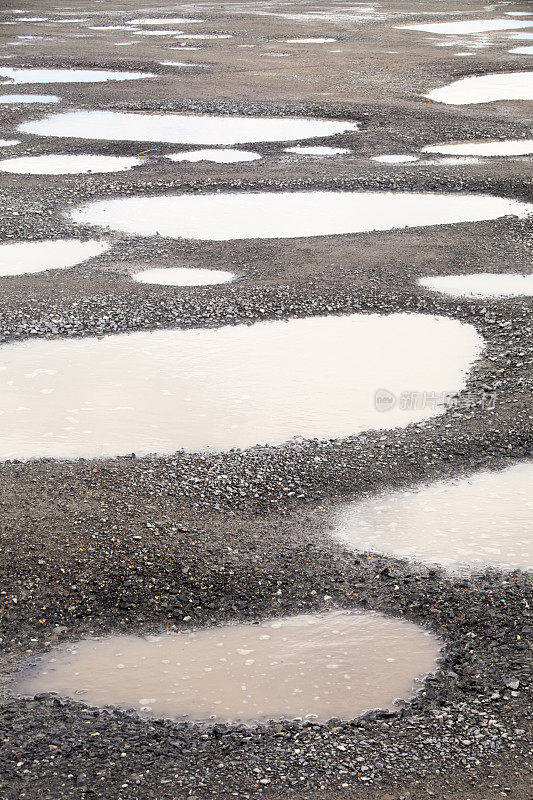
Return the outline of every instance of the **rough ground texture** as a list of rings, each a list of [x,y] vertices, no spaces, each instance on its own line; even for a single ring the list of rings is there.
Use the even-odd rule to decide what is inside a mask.
[[[529,694],[531,576],[521,572],[459,575],[377,555],[348,553],[330,538],[331,513],[338,503],[394,487],[506,465],[531,456],[532,302],[526,298],[503,301],[453,300],[419,288],[415,279],[430,274],[531,271],[532,221],[508,218],[489,222],[313,239],[201,243],[101,233],[115,246],[99,258],[68,270],[1,279],[0,332],[5,344],[29,337],[83,336],[141,329],[202,326],[334,313],[403,311],[445,315],[475,325],[487,344],[471,375],[460,406],[419,426],[327,442],[305,442],[220,455],[184,454],[100,461],[4,463],[0,471],[1,537],[0,800],[233,798],[393,800],[530,798],[531,736]],[[528,9],[527,2],[481,7],[467,0],[446,5],[390,0],[365,11],[328,4],[250,2],[140,8],[136,2],[60,5],[41,0],[23,8],[50,21],[0,26],[0,66],[131,68],[156,73],[158,78],[124,83],[2,87],[7,92],[50,92],[62,97],[56,106],[0,105],[0,138],[20,138],[20,145],[2,148],[1,157],[59,152],[133,155],[149,149],[145,164],[121,175],[43,176],[1,175],[0,234],[5,241],[94,236],[94,229],[73,226],[63,212],[85,200],[125,195],[322,188],[475,192],[532,201],[529,158],[486,159],[477,164],[443,164],[419,151],[424,145],[463,140],[522,138],[531,134],[531,104],[511,101],[456,107],[430,103],[421,95],[465,75],[531,69],[531,58],[507,52],[520,44],[504,32],[463,38],[398,30],[394,25],[491,17]],[[108,632],[174,630],[335,607],[371,609],[416,621],[441,637],[444,649],[438,670],[396,714],[374,711],[359,719],[321,724],[289,720],[255,728],[142,720],[133,713],[94,709],[49,695],[17,699],[10,690],[12,678],[42,651],[60,642]],[[358,119],[359,132],[311,142],[351,148],[349,155],[321,160],[283,153],[286,143],[252,145],[263,160],[232,165],[172,163],[163,155],[188,148],[177,145],[56,139],[18,134],[17,124],[56,111],[92,108]],[[129,274],[145,266],[230,268],[240,276],[234,284],[204,288],[153,287],[132,282]],[[140,36],[121,30],[91,31],[89,26],[119,25],[139,16],[196,16],[205,21],[185,29],[203,33],[230,33],[231,39],[189,41],[196,51],[171,38]],[[370,159],[389,152],[420,155],[418,163],[387,165]],[[283,39],[331,35],[335,44],[289,45]],[[14,22],[19,1],[5,3],[1,21]],[[330,19],[289,18],[321,9]],[[495,409],[484,409],[483,396],[496,392]],[[161,66],[164,60],[188,61],[191,67]]]

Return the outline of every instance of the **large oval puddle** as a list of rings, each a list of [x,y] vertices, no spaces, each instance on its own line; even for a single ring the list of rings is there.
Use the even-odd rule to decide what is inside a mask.
[[[455,297],[468,297],[481,298],[506,297],[533,296],[533,275],[517,274],[478,273],[474,274],[439,276],[433,276],[419,279],[418,283],[425,288]]]
[[[31,242],[22,242],[8,243],[0,245],[0,276],[10,276],[37,273],[53,269],[63,269],[72,267],[107,251],[110,246],[107,242],[94,240],[83,241],[73,239],[71,240],[50,240]]]
[[[448,318],[411,314],[372,314],[311,318],[204,329],[145,332],[72,340],[34,340],[1,346],[0,458],[63,457],[90,457],[173,452],[181,448],[194,452],[210,448],[221,451],[261,444],[278,445],[296,436],[324,439],[350,436],[370,428],[386,429],[421,421],[445,410],[435,402],[403,407],[401,402],[383,405],[376,400],[376,392],[384,388],[401,398],[403,392],[443,395],[464,388],[467,370],[482,349],[482,340],[473,327]]]
[[[67,175],[72,174],[116,172],[128,170],[143,163],[141,159],[135,157],[71,154],[59,154],[55,155],[49,155],[29,156],[0,160],[0,171],[5,172],[19,174],[52,175]]]
[[[78,111],[54,115],[41,120],[26,122],[19,126],[19,130],[26,133],[50,136],[119,141],[136,141],[215,145],[230,145],[253,142],[290,141],[305,138],[324,137],[358,130],[358,123],[348,121],[322,120],[295,118],[261,118],[253,117],[131,113],[106,111]]]
[[[254,238],[286,238],[355,233],[496,219],[506,215],[524,217],[533,212],[533,205],[508,199],[482,195],[413,193],[312,191],[306,192],[230,193],[173,195],[123,198],[93,202],[69,211],[69,218],[78,223],[107,227],[123,232],[146,236],[159,235],[167,237],[217,241]]]
[[[529,569],[533,567],[533,551],[531,539],[533,524],[533,463],[525,463],[497,472],[479,472],[469,477],[455,481],[441,481],[412,490],[383,494],[365,501],[349,505],[338,514],[334,534],[359,552],[370,550],[405,558],[413,558],[426,563],[438,563],[446,567],[456,568],[466,565]]]
[[[369,613],[335,611],[323,614],[294,616],[255,624],[228,625],[189,633],[167,634],[158,637],[116,636],[99,640],[83,640],[69,647],[57,648],[44,656],[16,686],[17,693],[26,695],[50,691],[98,706],[110,705],[135,709],[142,714],[202,721],[260,722],[270,719],[309,717],[323,721],[334,717],[349,719],[375,707],[393,709],[396,697],[408,698],[417,691],[417,680],[435,669],[440,647],[438,640],[414,624]]]

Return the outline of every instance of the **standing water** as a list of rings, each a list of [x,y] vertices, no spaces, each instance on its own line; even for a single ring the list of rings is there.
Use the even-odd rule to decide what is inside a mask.
[[[414,314],[356,315],[319,317],[205,329],[155,331],[68,340],[32,340],[0,347],[0,459],[49,456],[73,458],[173,452],[181,448],[196,452],[211,448],[221,451],[260,444],[279,445],[295,436],[324,439],[349,436],[368,429],[402,427],[442,412],[443,408],[430,405],[415,409],[389,408],[386,414],[376,405],[376,392],[383,387],[399,396],[404,390],[420,392],[461,391],[469,368],[482,349],[483,341],[472,326],[448,318]]]
[[[324,721],[334,717],[350,719],[376,707],[393,709],[396,697],[408,698],[417,691],[416,681],[435,669],[440,647],[439,641],[414,624],[369,613],[335,611],[323,614],[295,616],[253,624],[230,625],[199,630],[191,633],[166,634],[157,637],[117,636],[99,640],[83,640],[68,647],[57,648],[39,659],[37,670],[32,669],[16,686],[17,693],[30,694],[50,691],[94,705],[114,705],[125,709],[133,707],[142,714],[202,721],[259,722],[274,718],[310,717]]]

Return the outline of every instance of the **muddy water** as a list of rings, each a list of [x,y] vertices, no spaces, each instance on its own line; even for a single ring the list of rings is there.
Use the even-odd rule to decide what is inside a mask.
[[[443,408],[432,403],[411,409],[388,405],[384,414],[375,392],[384,388],[398,396],[405,391],[442,393],[462,389],[469,368],[480,352],[484,343],[473,327],[448,318],[413,314],[371,314],[312,318],[207,329],[157,331],[70,340],[32,340],[0,347],[0,458],[108,456],[123,454],[171,453],[181,448],[191,451],[245,448],[258,444],[278,445],[296,436],[324,439],[349,436],[368,429],[402,427],[443,412]]]
[[[152,197],[133,197],[93,202],[69,211],[69,218],[84,225],[93,225],[144,236],[160,235],[165,237],[220,241],[253,238],[286,238],[355,233],[495,219],[507,215],[526,216],[533,212],[533,205],[488,195],[387,192],[356,192],[313,191],[309,192],[275,192],[168,195]]]
[[[533,72],[529,72],[503,73],[488,74],[460,79],[446,86],[434,89],[424,96],[437,102],[457,105],[485,103],[506,100],[533,100]]]
[[[533,275],[517,274],[478,273],[474,274],[426,277],[419,279],[418,283],[428,289],[456,297],[464,296],[481,298],[504,297],[533,296]]]
[[[169,114],[152,114],[105,111],[79,111],[59,114],[40,120],[25,123],[18,127],[23,132],[39,135],[117,141],[138,141],[212,145],[231,145],[249,142],[289,141],[308,138],[330,136],[335,134],[358,130],[358,123],[296,118],[265,118]]]
[[[415,680],[434,670],[439,652],[439,641],[413,624],[368,613],[335,611],[319,615],[303,615],[267,621],[257,625],[243,624],[206,629],[191,633],[167,634],[155,637],[117,636],[100,640],[85,640],[47,654],[16,686],[17,693],[28,694],[50,691],[94,705],[114,705],[124,708],[134,708],[142,714],[174,718],[183,717],[199,721],[262,721],[272,718],[310,717],[324,721],[332,717],[350,719],[371,708],[393,708],[395,698],[412,696],[420,686]]]
[[[456,481],[444,481],[410,490],[380,495],[364,502],[349,505],[339,512],[336,522],[335,535],[358,551],[371,550],[402,557],[414,558],[425,563],[439,563],[446,567],[457,568],[465,565],[478,567],[491,566],[529,569],[533,567],[533,462],[518,465],[499,472],[480,472]]]

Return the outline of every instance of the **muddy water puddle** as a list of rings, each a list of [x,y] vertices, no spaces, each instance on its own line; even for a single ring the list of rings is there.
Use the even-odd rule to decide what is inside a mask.
[[[172,114],[151,114],[105,111],[78,111],[59,114],[40,120],[23,123],[18,129],[26,133],[50,136],[117,141],[138,141],[212,145],[231,145],[250,142],[288,141],[309,138],[330,136],[341,133],[358,131],[358,123],[349,121],[345,122],[297,118],[269,118],[226,116],[212,116]]]
[[[421,687],[418,680],[436,669],[440,646],[438,640],[414,624],[369,613],[334,611],[329,613],[289,617],[252,624],[231,625],[183,633],[146,637],[121,635],[99,640],[83,640],[68,647],[57,648],[41,658],[16,687],[17,693],[28,694],[50,691],[97,706],[110,705],[135,709],[143,715],[206,721],[256,722],[285,718],[310,718],[325,721],[333,717],[351,719],[375,707],[393,709],[395,698],[409,698]]]
[[[126,72],[103,70],[59,69],[6,68],[2,67],[0,71],[0,81],[5,84],[33,84],[56,83],[81,83],[131,80],[156,77],[153,73]]]
[[[0,245],[0,276],[6,276],[32,274],[54,269],[63,269],[72,267],[109,250],[109,244],[103,241],[91,240],[82,241],[73,239],[71,240],[49,240],[30,242],[5,243]]]
[[[120,157],[96,155],[59,154],[55,155],[46,155],[12,158],[0,161],[0,171],[19,174],[56,175],[117,172],[128,170],[143,163],[141,159],[133,157]]]
[[[136,281],[140,283],[174,286],[203,286],[220,284],[229,282],[235,279],[235,274],[228,271],[219,270],[184,268],[174,267],[176,268],[154,268],[141,271],[132,274],[132,278]]]
[[[434,392],[458,391],[464,387],[468,370],[482,350],[483,341],[472,326],[442,317],[402,313],[385,316],[374,314],[320,317],[206,329],[145,332],[68,340],[31,340],[0,347],[0,458],[62,457],[67,458],[174,452],[181,448],[191,451],[241,449],[259,444],[278,445],[294,437],[326,439],[351,436],[367,429],[388,429],[427,419],[445,409],[430,404],[422,408],[388,407],[385,414],[376,400],[376,392],[383,388],[399,396],[403,391]]]
[[[517,465],[499,472],[479,472],[460,480],[438,482],[411,490],[379,495],[368,500],[347,506],[338,513],[334,534],[349,546],[359,551],[369,550],[428,563],[436,563],[454,569],[466,566],[483,567],[490,566],[529,569],[533,568],[533,462]]]
[[[480,273],[475,274],[440,276],[428,277],[419,279],[418,283],[425,288],[455,297],[491,298],[506,297],[533,296],[533,275],[515,274]]]
[[[425,95],[428,99],[438,102],[457,105],[476,104],[509,100],[533,100],[533,72],[529,72],[503,73],[496,73],[462,78],[446,86],[434,89]]]
[[[106,227],[123,232],[145,236],[161,235],[166,237],[218,241],[255,238],[287,238],[356,233],[497,219],[506,215],[526,216],[533,212],[533,206],[516,201],[487,195],[411,193],[399,192],[366,192],[303,191],[295,192],[222,193],[198,195],[189,194],[122,198],[93,202],[72,210],[68,216],[77,223]]]

